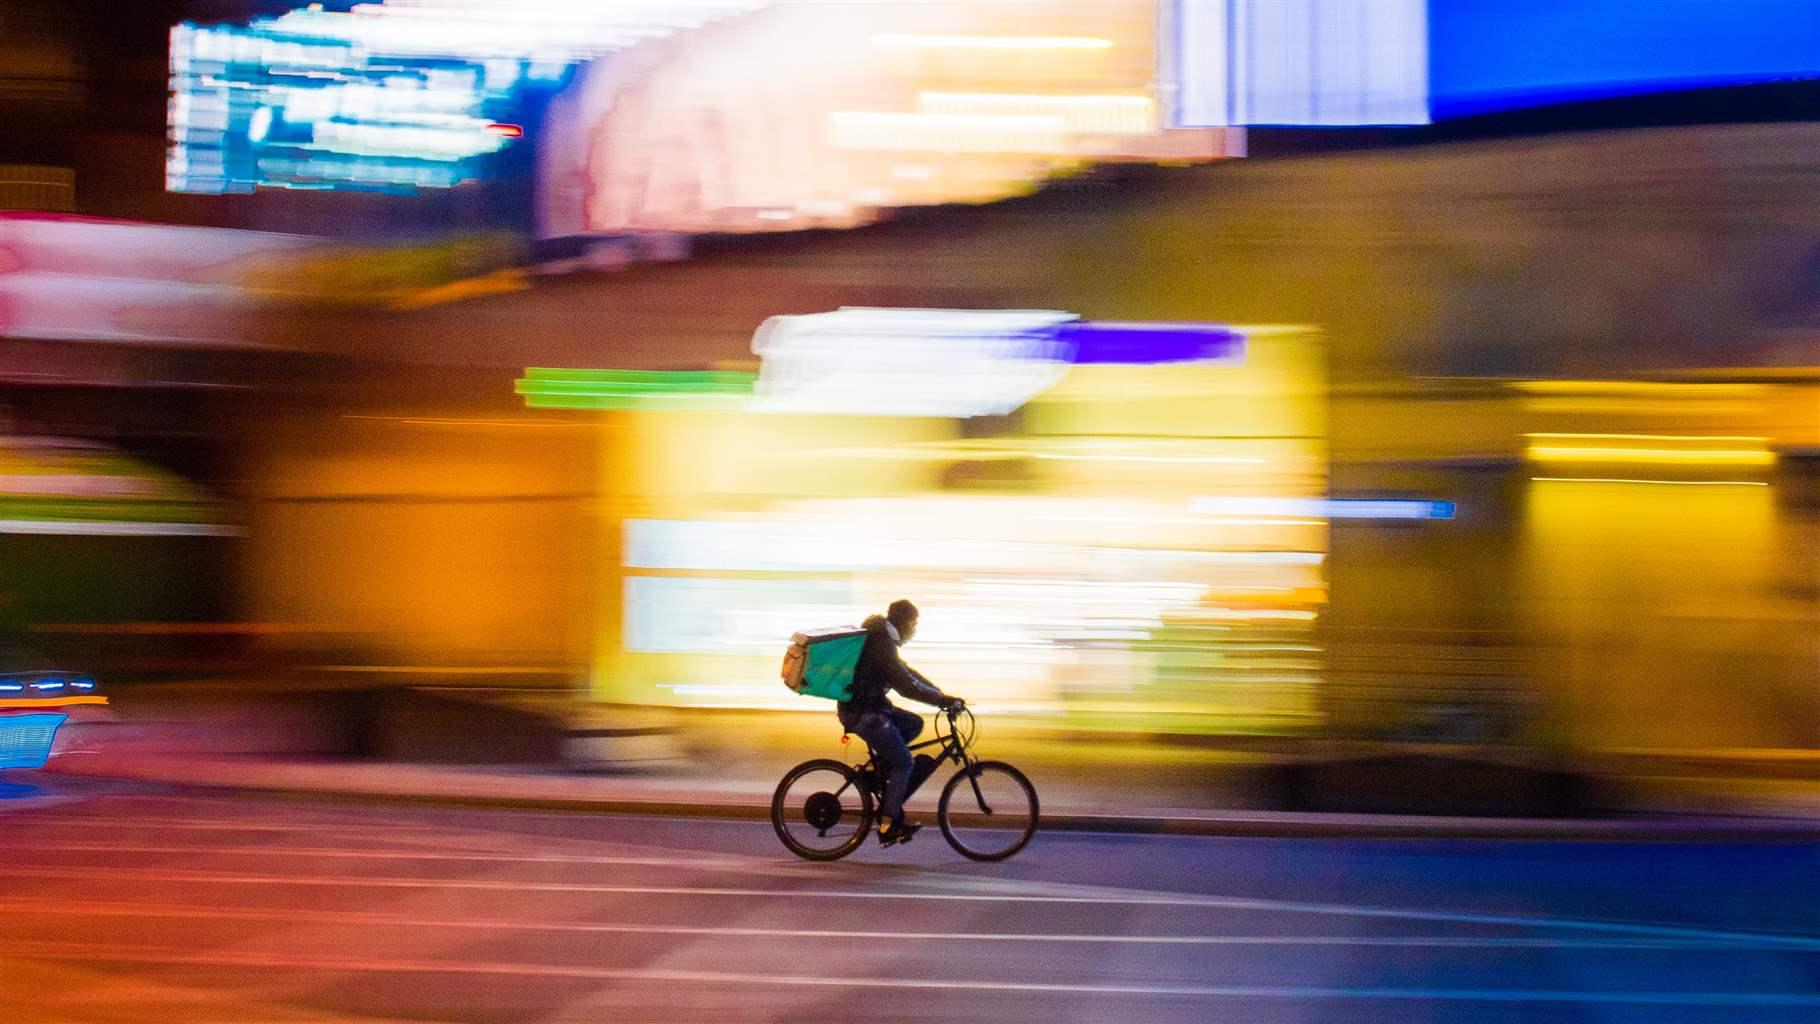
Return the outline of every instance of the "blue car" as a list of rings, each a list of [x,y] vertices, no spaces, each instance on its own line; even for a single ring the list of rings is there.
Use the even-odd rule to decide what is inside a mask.
[[[58,731],[71,717],[72,713],[81,714],[93,707],[108,704],[95,680],[84,674],[50,670],[20,672],[0,672],[0,769],[17,768],[34,769],[43,767],[51,756]]]

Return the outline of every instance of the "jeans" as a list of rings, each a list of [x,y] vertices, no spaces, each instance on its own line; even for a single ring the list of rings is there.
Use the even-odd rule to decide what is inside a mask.
[[[913,758],[907,746],[921,733],[924,724],[920,715],[900,709],[889,708],[881,710],[863,712],[843,721],[843,726],[866,741],[874,758],[888,772],[880,813],[881,819],[896,822],[902,819],[904,802],[913,768]]]

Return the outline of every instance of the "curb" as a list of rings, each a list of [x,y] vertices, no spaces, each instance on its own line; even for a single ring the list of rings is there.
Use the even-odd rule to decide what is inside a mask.
[[[1743,817],[1727,818],[1521,819],[1321,814],[1286,812],[1238,812],[1202,815],[1130,815],[1044,813],[1039,829],[1054,832],[1242,838],[1303,838],[1374,840],[1472,840],[1679,843],[1820,843],[1820,821],[1792,818]],[[344,801],[672,818],[769,821],[769,805],[753,803],[506,795],[322,786],[295,786],[258,782],[171,780],[150,776],[75,771],[56,774],[163,785],[175,788],[256,794],[302,801]]]

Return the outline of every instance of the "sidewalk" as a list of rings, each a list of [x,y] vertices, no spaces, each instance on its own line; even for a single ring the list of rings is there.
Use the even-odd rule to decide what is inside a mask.
[[[1273,837],[1729,842],[1820,842],[1820,787],[1806,780],[1771,780],[1752,802],[1723,792],[1703,807],[1697,793],[1685,807],[1633,808],[1627,813],[1575,818],[1521,818],[1289,812],[1247,805],[1241,765],[1202,755],[1190,764],[1128,762],[1103,750],[1084,750],[1086,765],[1071,763],[1063,750],[1033,763],[993,748],[1027,769],[1043,801],[1043,828],[1050,830]],[[51,761],[52,773],[304,798],[382,800],[555,811],[765,820],[776,778],[793,762],[815,756],[840,756],[840,748],[773,752],[741,762],[690,760],[609,774],[568,772],[542,767],[432,765],[289,755],[157,750],[142,732],[139,741],[108,746],[89,741]],[[913,812],[929,818],[944,771],[910,803]]]

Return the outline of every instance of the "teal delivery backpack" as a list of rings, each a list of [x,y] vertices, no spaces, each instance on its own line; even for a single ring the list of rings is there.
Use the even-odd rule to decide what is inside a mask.
[[[850,699],[854,672],[867,637],[866,630],[856,627],[845,626],[796,632],[783,661],[781,674],[786,686],[798,694],[842,701]]]

